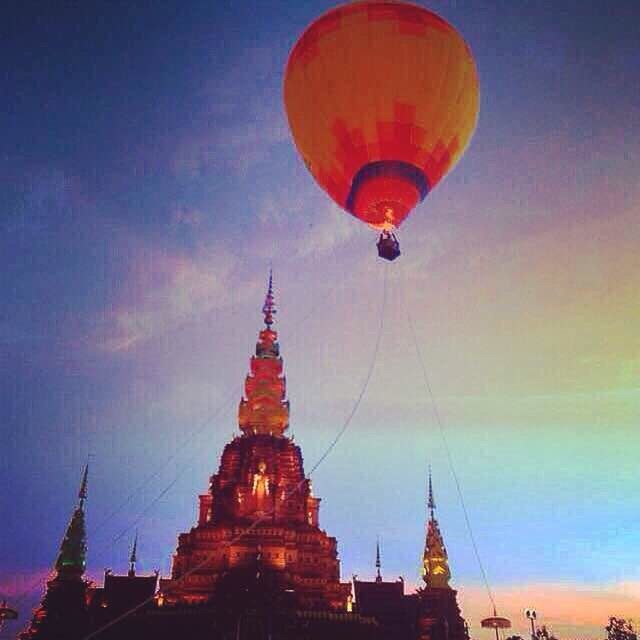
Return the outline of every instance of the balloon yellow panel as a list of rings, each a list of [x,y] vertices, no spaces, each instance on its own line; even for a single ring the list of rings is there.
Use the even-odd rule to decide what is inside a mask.
[[[319,18],[308,27],[292,49],[285,72],[284,99],[290,127],[298,150],[315,179],[337,204],[373,227],[387,229],[397,227],[455,165],[465,150],[476,127],[479,105],[479,90],[476,66],[468,45],[451,25],[435,14],[419,6],[405,2],[368,0],[336,7]]]

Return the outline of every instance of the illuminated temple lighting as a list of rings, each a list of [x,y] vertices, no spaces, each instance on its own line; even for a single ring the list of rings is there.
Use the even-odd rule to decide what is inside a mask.
[[[305,476],[301,450],[285,432],[289,425],[289,408],[277,333],[273,328],[276,311],[272,274],[262,310],[264,322],[250,363],[238,412],[238,430],[224,448],[217,473],[211,476],[207,491],[200,496],[197,523],[179,536],[170,576],[158,580],[158,574],[138,575],[138,537],[136,533],[128,559],[128,573],[119,576],[106,569],[103,586],[95,586],[84,579],[86,555],[84,509],[87,493],[87,469],[83,476],[76,507],[58,555],[55,578],[49,582],[41,607],[35,612],[30,628],[20,636],[25,640],[78,640],[98,634],[102,640],[174,640],[206,637],[251,640],[273,637],[282,640],[374,640],[469,640],[467,628],[457,604],[456,591],[449,586],[450,574],[446,551],[435,513],[432,482],[429,474],[427,532],[422,562],[425,587],[406,595],[403,578],[391,582],[383,580],[380,545],[376,544],[376,578],[369,582],[353,579],[353,585],[341,582],[336,540],[319,526],[319,499],[313,495],[310,479]]]
[[[260,330],[255,352],[251,359],[238,412],[238,421],[241,437],[235,437],[224,447],[218,472],[211,477],[208,492],[200,496],[199,523],[188,532],[180,535],[170,578],[160,582],[167,603],[206,603],[224,588],[229,590],[230,570],[237,570],[238,576],[253,571],[256,576],[269,575],[304,609],[346,610],[351,584],[341,584],[336,540],[319,528],[319,499],[312,495],[310,479],[305,477],[301,450],[285,433],[289,425],[289,407],[277,333],[273,328],[276,313],[272,273],[270,277],[263,307],[264,328]],[[234,540],[240,531],[246,531],[242,537]]]

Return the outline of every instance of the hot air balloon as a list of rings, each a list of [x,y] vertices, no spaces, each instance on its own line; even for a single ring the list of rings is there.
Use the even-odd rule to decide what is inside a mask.
[[[455,165],[468,145],[476,126],[479,104],[478,75],[469,46],[452,26],[434,13],[414,4],[393,0],[364,0],[336,7],[324,14],[307,28],[292,49],[286,68],[284,83],[284,102],[293,139],[307,167],[317,182],[339,206],[382,233],[377,246],[381,257],[393,260],[400,252],[394,230]]]

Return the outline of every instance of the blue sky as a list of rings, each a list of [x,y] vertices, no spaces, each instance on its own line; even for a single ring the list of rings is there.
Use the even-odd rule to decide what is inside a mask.
[[[196,501],[236,425],[236,408],[258,329],[268,267],[274,265],[280,336],[292,406],[292,427],[309,469],[348,415],[368,370],[380,314],[383,267],[374,256],[374,234],[331,204],[296,156],[282,106],[282,75],[289,50],[304,27],[332,4],[311,2],[106,3],[92,6],[15,4],[2,28],[4,113],[0,151],[0,429],[0,481],[5,490],[0,556],[1,589],[13,595],[51,566],[74,499],[83,463],[92,454],[89,508],[89,566],[96,577],[105,565],[123,570],[132,533],[113,539],[138,523],[142,567],[167,571],[178,532],[192,526]],[[338,537],[344,577],[372,574],[375,538],[382,537],[384,572],[415,580],[423,539],[426,465],[433,464],[439,515],[465,609],[474,626],[487,605],[440,436],[422,384],[407,317],[414,321],[489,577],[512,615],[562,585],[596,594],[623,613],[638,605],[640,547],[632,534],[637,510],[640,398],[638,203],[640,56],[636,27],[640,11],[636,2],[440,2],[427,5],[460,29],[476,55],[482,94],[479,128],[463,161],[401,228],[403,257],[388,268],[389,288],[381,350],[367,394],[346,436],[313,478],[324,529]],[[546,615],[568,634],[596,635],[601,618],[572,620],[561,610]]]

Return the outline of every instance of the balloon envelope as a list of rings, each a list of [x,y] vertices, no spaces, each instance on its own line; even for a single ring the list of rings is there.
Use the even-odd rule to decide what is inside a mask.
[[[311,24],[293,47],[286,68],[284,84],[284,101],[293,138],[306,165],[318,183],[337,204],[375,228],[390,229],[397,227],[455,165],[468,145],[476,125],[479,105],[479,91],[476,67],[469,47],[453,27],[437,15],[417,5],[392,0],[374,1],[369,0],[335,7]]]

